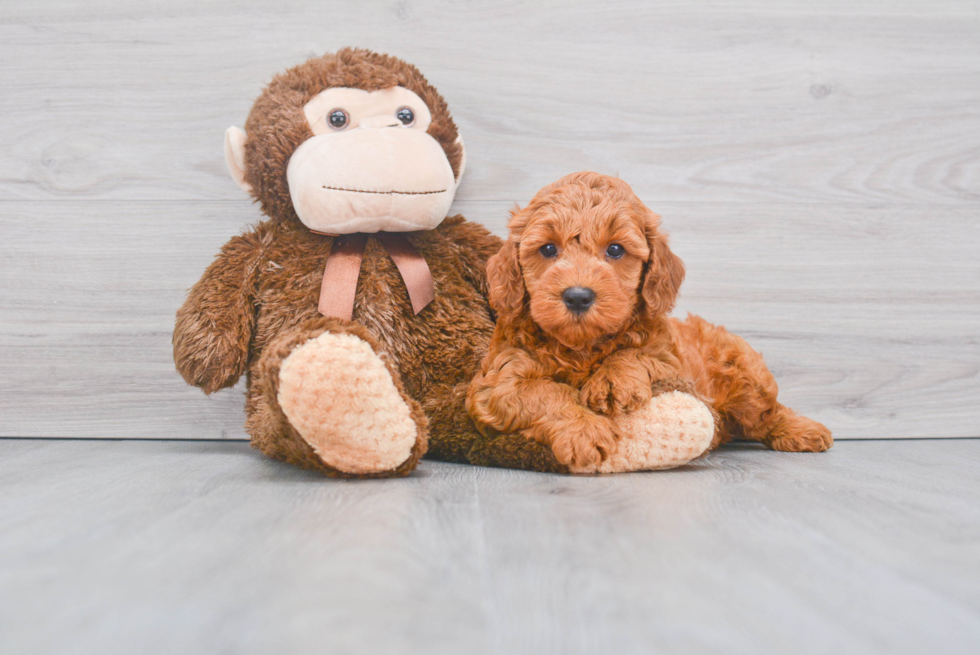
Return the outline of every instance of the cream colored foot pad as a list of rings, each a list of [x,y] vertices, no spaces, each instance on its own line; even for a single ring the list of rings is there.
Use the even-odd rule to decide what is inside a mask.
[[[609,473],[630,471],[667,469],[680,466],[700,456],[710,446],[714,433],[714,421],[709,409],[700,400],[688,394],[676,390],[655,396],[648,405],[618,419],[622,437],[615,452],[600,465],[598,472]]]
[[[383,362],[367,343],[354,335],[324,333],[293,350],[281,366],[278,401],[290,423],[328,465],[348,473],[361,474],[392,470],[408,459],[417,438],[418,430],[409,407],[401,396]]]

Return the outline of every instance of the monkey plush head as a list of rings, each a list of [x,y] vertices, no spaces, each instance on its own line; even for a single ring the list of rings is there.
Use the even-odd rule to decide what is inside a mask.
[[[306,62],[276,76],[257,99],[242,130],[231,126],[225,136],[225,159],[233,179],[259,202],[265,214],[280,221],[298,220],[312,230],[332,234],[415,231],[436,228],[446,217],[465,166],[465,149],[444,100],[414,66],[393,57],[361,49],[348,48]]]

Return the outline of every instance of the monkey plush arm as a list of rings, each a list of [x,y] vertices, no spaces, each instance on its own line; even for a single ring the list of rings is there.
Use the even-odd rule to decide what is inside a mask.
[[[452,240],[457,246],[456,256],[464,276],[481,294],[486,299],[489,293],[486,274],[486,264],[488,259],[499,251],[503,244],[503,240],[492,234],[483,225],[466,221],[462,216],[458,215],[446,219],[443,224]]]
[[[177,313],[173,344],[176,367],[187,383],[202,388],[206,394],[233,385],[245,371],[255,319],[255,295],[263,245],[258,234],[250,233],[231,239],[189,292],[187,299]]]

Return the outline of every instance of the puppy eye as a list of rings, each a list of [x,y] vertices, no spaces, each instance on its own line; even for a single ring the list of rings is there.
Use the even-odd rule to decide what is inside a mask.
[[[399,108],[396,112],[396,117],[403,125],[408,126],[415,122],[415,117],[414,113],[408,106]]]
[[[625,254],[625,250],[623,246],[619,244],[614,244],[607,246],[606,254],[609,258],[614,259],[619,259]]]
[[[558,251],[556,245],[549,243],[542,246],[539,251],[543,257],[548,258],[553,258],[557,256]]]
[[[331,111],[328,115],[328,122],[333,129],[340,130],[344,128],[348,124],[349,116],[347,112],[339,108]]]

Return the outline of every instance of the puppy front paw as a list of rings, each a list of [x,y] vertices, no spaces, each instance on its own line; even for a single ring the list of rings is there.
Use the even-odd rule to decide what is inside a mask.
[[[624,413],[632,411],[648,403],[652,397],[652,390],[647,376],[619,375],[615,380],[607,369],[601,368],[586,381],[580,392],[580,398],[583,404],[595,412],[602,414]]]
[[[603,416],[592,414],[582,414],[571,421],[563,422],[557,426],[551,440],[552,451],[559,462],[569,467],[573,473],[591,473],[596,471],[601,463],[616,450],[618,437],[616,425],[609,419]]]

